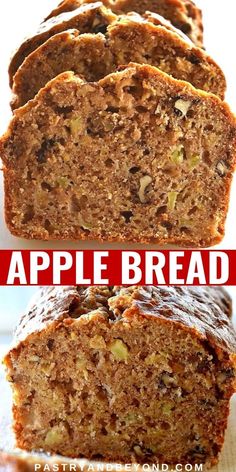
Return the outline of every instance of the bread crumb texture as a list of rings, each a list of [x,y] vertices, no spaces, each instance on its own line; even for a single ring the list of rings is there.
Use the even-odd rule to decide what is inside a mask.
[[[88,19],[86,23],[84,7],[77,10],[66,26],[58,20],[58,24],[53,23],[49,29],[32,39],[32,43],[37,40],[38,47],[26,57],[14,76],[12,89],[13,93],[12,108],[14,109],[25,104],[28,100],[32,99],[47,82],[63,72],[70,71],[80,74],[88,81],[97,81],[117,69],[121,65],[133,62],[153,65],[174,77],[189,82],[197,88],[214,93],[223,99],[225,94],[226,82],[223,72],[220,68],[204,50],[196,47],[179,31],[166,22],[164,18],[158,16],[158,24],[154,16],[147,12],[143,17],[136,13],[132,13],[120,15],[110,14],[109,10],[97,4],[96,9],[93,5],[87,6],[86,15]],[[191,103],[179,99],[176,106],[185,116]],[[75,29],[64,31],[69,27]]]
[[[40,91],[36,98],[16,112],[7,132],[0,142],[0,154],[4,164],[6,221],[12,233],[20,237],[42,239],[85,239],[169,243],[195,247],[212,245],[222,240],[229,199],[229,191],[235,164],[235,118],[227,106],[215,96],[195,89],[185,82],[178,81],[149,65],[130,64],[121,71],[111,74],[98,82],[88,83],[72,73],[61,74]]]
[[[203,45],[203,26],[201,9],[198,8],[192,0],[112,0],[104,0],[103,2],[106,7],[109,8],[116,13],[126,13],[132,11],[138,12],[140,14],[145,14],[146,10],[152,12],[153,17],[158,21],[158,15],[162,16],[171,22],[175,27],[179,29],[191,39],[197,46],[202,47]],[[73,11],[83,4],[91,3],[91,0],[64,0],[59,5],[59,6],[50,13],[47,18],[48,19],[52,18],[64,12]]]
[[[27,38],[16,51],[11,60],[9,68],[10,85],[12,85],[13,77],[27,56],[34,51],[52,35],[72,28],[76,28],[81,32],[85,33],[98,32],[104,32],[107,25],[115,14],[122,14],[130,12],[136,12],[144,16],[148,15],[151,21],[155,24],[159,24],[165,21],[165,27],[173,30],[173,28],[180,30],[182,35],[186,35],[197,47],[203,47],[203,30],[201,10],[196,7],[191,0],[145,0],[117,0],[119,1],[105,0],[102,2],[92,2],[89,0],[70,0],[61,3],[48,17],[45,22],[41,23],[38,29],[33,36]],[[105,10],[108,13],[105,19],[104,15]],[[160,19],[160,15],[165,18]]]

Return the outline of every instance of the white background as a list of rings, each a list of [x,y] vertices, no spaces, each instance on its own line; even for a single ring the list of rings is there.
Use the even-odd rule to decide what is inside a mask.
[[[59,0],[13,0],[1,2],[0,27],[0,134],[5,131],[11,115],[9,107],[10,94],[8,86],[7,70],[11,53],[20,44],[24,37],[34,32],[41,20],[58,4]],[[205,45],[207,50],[224,70],[228,83],[228,90],[227,99],[236,112],[236,52],[236,26],[235,22],[236,12],[236,5],[235,0],[198,0],[198,5],[203,8],[205,31]],[[0,248],[63,248],[67,249],[74,248],[84,249],[97,247],[96,243],[92,244],[85,242],[76,243],[60,242],[35,242],[24,241],[11,236],[4,223],[3,210],[3,200],[2,181],[0,178]],[[226,236],[220,247],[229,249],[236,248],[236,178],[233,188],[229,215],[228,219]],[[118,243],[106,244],[106,249],[121,247]],[[137,249],[139,245],[128,245]],[[149,248],[155,248],[152,244]]]
[[[38,24],[60,0],[12,0],[7,2],[1,2],[0,27],[0,134],[5,131],[11,115],[9,107],[10,94],[8,86],[7,69],[11,52],[19,45],[23,38],[36,28]],[[198,4],[203,8],[205,31],[205,45],[207,50],[222,67],[226,75],[228,83],[228,90],[227,99],[236,112],[236,25],[235,21],[236,15],[236,0],[199,0]],[[2,287],[0,291],[0,332],[9,332],[14,325],[20,313],[24,310],[30,296],[36,289],[24,287],[16,288]],[[37,247],[44,248],[48,247],[83,248],[89,247],[87,243],[53,243],[42,243],[22,241],[12,237],[6,229],[3,217],[3,202],[2,183],[0,180],[0,248],[28,248]],[[221,247],[225,248],[236,249],[236,184],[235,182],[231,200],[230,212],[227,224],[227,235]],[[236,289],[231,288],[231,294],[236,293]],[[106,248],[113,247],[106,244]],[[236,310],[236,296],[235,298],[235,312]]]

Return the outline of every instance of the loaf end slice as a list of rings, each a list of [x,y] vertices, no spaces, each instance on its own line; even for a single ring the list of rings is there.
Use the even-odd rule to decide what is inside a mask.
[[[78,74],[82,74],[87,81],[97,81],[106,75],[116,70],[119,65],[126,64],[130,62],[145,63],[158,67],[163,71],[180,80],[185,80],[198,88],[214,93],[223,99],[225,94],[226,86],[226,81],[223,73],[219,66],[201,49],[191,45],[174,32],[165,27],[165,20],[159,17],[159,25],[154,25],[137,14],[118,16],[107,29],[106,35],[101,34],[97,35],[79,35],[78,31],[57,33],[28,56],[14,76],[13,87],[14,98],[12,102],[13,109],[23,105],[30,99],[50,80],[59,74],[66,71],[73,71]]]
[[[141,0],[103,0],[104,5],[105,5],[117,14],[126,13],[133,11],[143,15],[148,10],[154,13],[156,13],[164,17],[189,37],[197,46],[202,47],[203,45],[203,32],[202,11],[190,0],[146,0],[145,2]],[[79,6],[84,3],[90,3],[91,0],[63,0],[49,15],[47,19],[52,18],[64,12],[75,10]]]
[[[230,186],[235,165],[235,119],[226,104],[214,96],[195,89],[185,82],[178,81],[151,66],[133,64],[94,83],[86,83],[72,73],[65,73],[50,82],[34,99],[17,111],[6,134],[1,140],[0,153],[4,164],[6,221],[12,233],[21,237],[43,239],[87,239],[167,243],[180,244],[184,246],[210,246],[220,241],[224,234],[224,227],[228,206]]]
[[[218,303],[219,298],[224,299],[225,295],[214,289],[189,288],[127,287],[87,287],[77,287],[46,288],[39,292],[21,322],[17,332],[15,343],[5,360],[14,395],[14,428],[18,447],[35,451],[40,450],[76,457],[125,463],[152,463],[183,464],[205,463],[209,465],[216,463],[223,444],[230,399],[235,390],[235,368],[236,338],[231,321]]]

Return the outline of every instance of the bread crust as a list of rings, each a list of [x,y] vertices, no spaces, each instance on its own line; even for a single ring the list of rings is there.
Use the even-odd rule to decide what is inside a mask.
[[[232,299],[226,290],[220,287],[160,287],[152,286],[136,286],[132,294],[129,306],[120,315],[123,320],[131,320],[133,316],[161,319],[171,323],[176,323],[185,330],[208,342],[218,352],[224,352],[235,357],[236,353],[236,335],[231,321],[232,311]],[[82,302],[81,293],[86,293],[86,298],[96,300],[96,294],[100,290],[95,286],[88,287],[80,286],[63,286],[59,287],[42,287],[31,300],[25,313],[22,317],[16,329],[13,348],[18,349],[30,336],[47,329],[50,325],[68,320],[74,307],[79,307]],[[115,307],[125,305],[125,297],[130,288],[114,287],[108,287],[117,294],[117,299],[113,299],[109,309],[115,309]],[[10,358],[8,353],[6,359]]]
[[[202,14],[201,10],[197,7],[193,1],[189,0],[167,0],[147,1],[143,2],[126,0],[116,0],[114,3],[109,0],[104,0],[103,4],[112,9],[116,13],[126,13],[129,11],[135,11],[142,14],[148,10],[161,15],[165,17],[172,22],[174,26],[181,30],[190,37],[190,38],[197,46],[202,47],[203,45],[203,29]],[[72,11],[84,2],[84,0],[63,0],[58,6],[58,7],[51,12],[46,19],[51,18],[66,11]]]

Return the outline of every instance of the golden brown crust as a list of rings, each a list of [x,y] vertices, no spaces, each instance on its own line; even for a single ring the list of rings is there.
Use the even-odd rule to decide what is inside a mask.
[[[128,320],[135,316],[140,316],[149,318],[163,319],[180,325],[187,331],[193,332],[200,338],[207,341],[214,349],[231,354],[236,354],[236,335],[230,319],[232,311],[231,298],[224,289],[211,287],[174,287],[140,286],[128,288],[116,287],[109,287],[108,298],[109,310],[114,314],[118,307],[125,306],[121,313],[119,319]],[[42,288],[32,299],[26,313],[22,318],[15,333],[15,340],[16,346],[25,341],[30,335],[45,329],[51,324],[61,322],[69,318],[75,309],[79,309],[86,299],[93,300],[95,304],[100,302],[99,288],[91,287],[61,286],[63,287],[54,287]],[[126,300],[127,294],[132,291],[132,297],[128,299],[128,306]]]
[[[120,65],[131,62],[146,63],[155,66],[168,73],[177,79],[186,80],[196,87],[215,94],[224,99],[226,87],[226,81],[223,73],[219,66],[201,49],[189,44],[165,26],[165,22],[159,17],[159,26],[144,20],[139,14],[130,14],[117,17],[107,29],[106,35],[82,35],[76,30],[55,34],[33,52],[28,55],[14,76],[13,87],[14,100],[12,102],[13,109],[23,105],[30,99],[50,80],[60,73],[71,70],[78,74],[82,74],[87,81],[96,81],[115,70]],[[163,51],[167,52],[163,61]]]
[[[36,331],[40,331],[46,327],[49,324],[55,321],[63,320],[69,317],[70,307],[79,302],[80,298],[76,286],[69,286],[63,287],[55,287],[41,288],[31,300],[26,313],[22,318],[15,332],[15,338],[17,343],[24,340],[29,335]]]
[[[151,11],[147,11],[141,15],[139,13],[133,12],[129,12],[125,15],[132,18],[133,17],[142,18],[156,25],[157,26],[164,26],[165,28],[173,33],[175,33],[188,43],[192,47],[194,43],[190,40],[190,38],[179,29],[174,26],[171,22],[162,16],[157,13],[149,12]],[[119,16],[123,16],[126,14],[121,14],[123,15],[117,15]]]
[[[190,39],[190,38],[179,29],[173,26],[171,22],[160,15],[156,13],[148,11],[147,11],[141,15],[140,16],[145,19],[157,26],[165,26],[165,28],[174,32],[177,34],[189,44],[189,45],[197,47]],[[135,13],[131,12],[126,14],[128,15],[132,15]]]
[[[116,13],[126,13],[129,11],[135,11],[141,14],[148,10],[154,13],[157,13],[171,21],[175,26],[189,36],[190,38],[197,46],[202,47],[203,43],[203,27],[201,10],[190,0],[170,0],[144,1],[140,2],[136,0],[132,1],[128,0],[117,0],[112,2],[108,0],[104,0],[103,4],[112,9]],[[65,0],[60,3],[58,7],[51,12],[47,19],[51,18],[66,11],[72,11],[84,2],[84,0]],[[89,2],[89,0],[85,0],[85,2]]]

